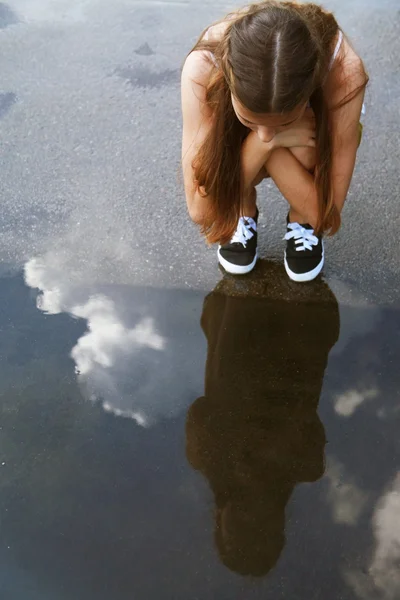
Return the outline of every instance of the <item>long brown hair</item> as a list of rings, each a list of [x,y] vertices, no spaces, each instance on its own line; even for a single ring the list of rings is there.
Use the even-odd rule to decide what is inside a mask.
[[[332,200],[331,179],[332,145],[328,109],[322,88],[329,70],[333,43],[339,29],[337,22],[332,13],[315,4],[300,4],[275,0],[265,0],[228,15],[218,23],[227,22],[225,31],[219,41],[204,39],[205,29],[191,51],[206,50],[213,53],[215,62],[206,91],[206,102],[213,112],[212,125],[192,164],[199,193],[209,198],[209,210],[201,230],[210,242],[226,242],[231,238],[241,212],[243,197],[241,170],[241,146],[249,131],[237,118],[232,105],[231,94],[250,111],[257,113],[282,113],[291,111],[308,100],[316,118],[316,158],[315,181],[319,202],[318,232],[329,230],[332,235],[340,228],[340,215]],[[347,95],[335,109],[349,102],[366,86],[369,78],[365,74],[365,83]]]

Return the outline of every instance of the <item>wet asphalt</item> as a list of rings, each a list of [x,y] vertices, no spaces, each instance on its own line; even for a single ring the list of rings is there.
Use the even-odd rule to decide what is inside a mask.
[[[0,598],[6,600],[156,600],[204,599],[397,600],[400,595],[400,500],[399,389],[400,329],[398,228],[400,10],[396,0],[327,3],[364,59],[370,75],[363,140],[340,234],[327,242],[325,277],[305,286],[288,281],[282,265],[285,204],[271,183],[262,184],[259,195],[261,260],[251,276],[234,278],[223,274],[216,265],[215,248],[207,248],[186,216],[179,169],[180,139],[179,69],[201,29],[233,7],[232,3],[190,1],[14,0],[0,4],[0,117],[2,210],[0,221]]]

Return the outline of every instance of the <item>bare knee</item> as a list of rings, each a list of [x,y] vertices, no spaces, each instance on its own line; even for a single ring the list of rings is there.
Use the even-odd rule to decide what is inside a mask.
[[[200,226],[204,225],[206,219],[206,215],[204,209],[202,209],[194,205],[190,206],[189,204],[188,207],[188,212],[191,220],[196,224]]]
[[[264,165],[256,177],[252,184],[255,187],[259,185],[263,180],[270,177],[265,166],[266,165]]]
[[[313,172],[315,168],[316,164],[316,152],[315,148],[303,147],[294,147],[289,149],[290,151],[297,159],[303,166],[307,171]]]

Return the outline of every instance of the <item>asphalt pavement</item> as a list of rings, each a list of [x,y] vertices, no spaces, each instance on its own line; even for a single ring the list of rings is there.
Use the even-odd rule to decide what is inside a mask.
[[[34,0],[16,0],[0,6],[2,51],[0,58],[1,85],[0,106],[2,220],[0,253],[3,263],[13,268],[38,257],[53,274],[63,271],[72,280],[209,289],[219,278],[214,248],[208,249],[187,216],[180,173],[181,126],[179,84],[181,63],[202,29],[234,7],[231,3],[187,0],[68,1]],[[399,129],[399,17],[397,0],[347,2],[334,0],[325,5],[333,11],[364,61],[371,79],[366,96],[367,111],[364,135],[340,233],[327,243],[326,277],[335,277],[362,291],[379,303],[393,302],[397,298],[400,264],[398,257],[399,212],[398,207]],[[271,183],[260,190],[260,241],[262,258],[282,260],[286,204]]]
[[[400,507],[399,384],[399,295],[400,15],[398,0],[330,0],[327,4],[362,57],[370,77],[365,103],[364,135],[339,234],[327,242],[324,278],[305,287],[288,281],[282,266],[286,205],[271,181],[260,185],[260,263],[249,277],[224,277],[217,265],[215,247],[208,248],[187,216],[180,170],[180,68],[202,29],[236,6],[219,0],[12,0],[0,4],[0,193],[2,201],[0,224],[0,596],[6,600],[171,600],[205,599],[396,600],[399,596]]]

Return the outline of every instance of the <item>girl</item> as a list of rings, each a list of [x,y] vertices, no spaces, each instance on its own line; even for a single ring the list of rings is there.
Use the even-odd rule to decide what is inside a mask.
[[[264,576],[277,564],[285,543],[285,517],[286,507],[298,483],[316,481],[324,474],[326,437],[323,425],[318,416],[318,406],[329,352],[338,339],[340,326],[338,304],[332,292],[322,280],[309,289],[302,289],[301,302],[297,291],[288,289],[280,266],[264,261],[264,275],[275,281],[274,290],[250,296],[223,280],[204,302],[201,323],[208,345],[205,380],[205,395],[194,402],[188,412],[186,424],[186,453],[191,466],[207,477],[215,502],[215,540],[221,560],[229,568],[243,575]],[[282,590],[280,597],[288,597]]]
[[[265,0],[236,11],[205,30],[186,59],[182,73],[183,142],[182,150],[185,193],[190,216],[201,228],[209,243],[219,242],[218,259],[226,271],[236,274],[249,273],[257,262],[257,222],[256,187],[265,177],[271,177],[289,204],[284,262],[289,277],[296,281],[310,281],[320,273],[324,263],[323,233],[335,234],[340,226],[340,215],[352,177],[362,129],[360,122],[365,89],[368,79],[362,62],[339,27],[333,15],[317,5]]]

